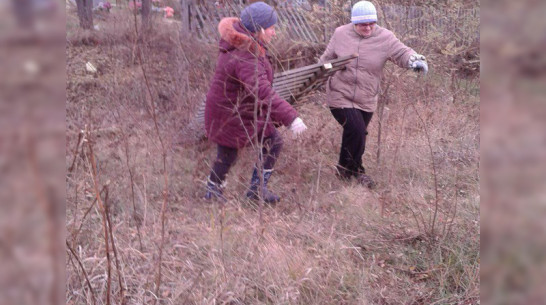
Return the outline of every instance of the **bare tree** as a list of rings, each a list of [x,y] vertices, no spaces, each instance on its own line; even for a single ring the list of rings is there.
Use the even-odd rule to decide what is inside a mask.
[[[182,27],[181,28],[182,32],[189,32],[191,28],[190,23],[190,7],[193,2],[192,0],[180,0],[181,9],[180,11]]]
[[[78,17],[79,17],[80,21],[80,26],[85,29],[92,29],[93,27],[93,17],[92,13],[93,1],[91,0],[76,0]]]
[[[32,2],[31,0],[12,0],[12,4],[15,17],[16,15],[17,22],[20,27],[27,28],[32,27],[34,19],[33,13]]]
[[[151,15],[152,1],[150,0],[142,0],[142,8],[141,12],[142,22],[142,32],[146,32],[146,30],[150,29],[151,25]]]

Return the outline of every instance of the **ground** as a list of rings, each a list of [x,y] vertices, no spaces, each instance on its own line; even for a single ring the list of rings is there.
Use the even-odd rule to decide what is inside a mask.
[[[373,190],[339,180],[333,175],[341,138],[341,128],[331,116],[325,102],[325,94],[320,91],[295,105],[309,129],[302,137],[294,139],[286,128],[280,129],[286,144],[271,182],[271,189],[283,197],[276,207],[255,207],[243,199],[257,152],[251,148],[242,151],[227,180],[227,203],[223,205],[203,201],[204,184],[215,150],[214,145],[202,139],[192,123],[194,114],[206,92],[215,61],[216,48],[178,31],[176,23],[159,23],[152,34],[144,39],[136,34],[133,19],[115,12],[99,22],[101,31],[81,32],[73,16],[67,20],[67,156],[67,243],[76,254],[67,256],[67,304],[92,303],[93,296],[100,305],[109,297],[119,302],[121,297],[128,305],[158,301],[162,304],[473,304],[479,301],[479,194],[478,182],[479,98],[471,79],[459,83],[455,93],[451,88],[451,78],[439,72],[424,78],[389,65],[386,74],[392,82],[382,120],[377,112],[371,124],[364,164],[379,186]],[[85,70],[87,61],[99,68],[96,75]],[[111,230],[105,243],[104,226]]]

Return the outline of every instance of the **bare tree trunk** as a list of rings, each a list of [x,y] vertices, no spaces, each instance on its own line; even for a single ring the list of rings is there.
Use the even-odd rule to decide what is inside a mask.
[[[180,0],[181,8],[181,22],[182,26],[181,28],[182,32],[187,33],[191,30],[190,21],[190,4],[193,3],[189,0]]]
[[[151,13],[152,1],[150,0],[142,0],[142,7],[141,11],[142,23],[142,32],[144,33],[148,31],[151,27]]]
[[[324,43],[328,44],[329,42],[330,36],[329,38],[328,28],[330,24],[329,19],[327,19],[329,16],[330,11],[328,8],[329,5],[328,0],[324,0],[323,17],[324,24],[323,35],[324,39]]]
[[[13,8],[17,21],[18,25],[23,28],[27,28],[32,27],[34,19],[32,7],[32,0],[12,0],[12,4]]]
[[[77,10],[80,22],[80,26],[85,29],[92,29],[93,27],[93,17],[92,13],[93,1],[91,0],[76,0],[77,8]]]

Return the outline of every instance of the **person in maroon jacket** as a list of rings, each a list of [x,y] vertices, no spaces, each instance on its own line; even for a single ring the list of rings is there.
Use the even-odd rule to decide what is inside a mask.
[[[281,198],[268,190],[267,185],[284,142],[274,126],[279,125],[288,126],[297,136],[307,128],[294,108],[277,94],[272,87],[273,77],[273,67],[267,55],[267,46],[275,34],[275,25],[277,21],[277,14],[272,7],[263,2],[255,2],[244,9],[239,18],[225,18],[220,21],[218,28],[220,34],[219,53],[214,75],[206,98],[205,117],[205,127],[208,138],[217,145],[217,156],[207,182],[205,200],[218,199],[225,201],[223,194],[224,182],[227,174],[237,157],[238,150],[249,145],[262,147],[259,162],[254,168],[247,197],[257,201],[261,195],[266,203],[277,203]]]

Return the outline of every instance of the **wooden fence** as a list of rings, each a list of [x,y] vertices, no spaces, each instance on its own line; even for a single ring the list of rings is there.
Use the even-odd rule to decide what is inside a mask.
[[[479,21],[480,9],[440,9],[429,7],[393,5],[377,7],[383,10],[384,15],[379,12],[379,25],[391,29],[401,38],[408,38],[428,35],[430,31],[434,31],[455,37],[458,40],[479,40]],[[350,0],[343,8],[326,6],[326,8],[317,5],[312,13],[302,7],[302,2],[293,1],[276,7],[279,18],[278,26],[281,32],[287,34],[290,39],[297,41],[303,41],[313,43],[327,43],[336,27],[350,22]],[[241,0],[227,0],[214,3],[206,0],[181,0],[182,9],[181,9],[183,29],[195,33],[200,39],[210,42],[216,42],[218,38],[217,25],[221,18],[228,17],[237,17],[246,4],[242,3]]]
[[[273,87],[276,93],[282,98],[292,104],[294,103],[321,86],[336,72],[343,69],[350,61],[358,56],[357,54],[352,54],[347,56],[335,59],[327,63],[319,63],[302,67],[295,69],[274,74]],[[197,127],[201,137],[204,131],[206,100],[203,100],[195,115],[193,125]]]
[[[479,32],[480,8],[466,9],[450,9],[419,6],[387,5],[378,6],[378,24],[395,32],[399,38],[423,37],[427,35],[432,31],[446,35],[452,36],[458,40],[479,40]],[[336,27],[350,22],[350,15],[351,3],[349,2],[343,7],[332,7],[328,6],[326,10],[330,12],[323,17],[325,37],[330,38]]]
[[[402,36],[413,36],[428,35],[430,31],[434,31],[450,35],[459,31],[462,35],[466,35],[469,37],[456,37],[466,39],[479,39],[479,22],[480,12],[479,8],[471,9],[440,9],[428,7],[391,5],[383,7],[386,20],[380,22],[384,27],[388,23],[396,33]]]
[[[183,29],[196,33],[200,39],[210,42],[216,42],[219,37],[216,27],[221,19],[227,17],[238,17],[245,4],[238,1],[226,1],[213,3],[209,2],[205,2],[197,3],[192,0],[181,0],[182,8],[182,25]],[[288,37],[293,40],[299,40],[314,43],[318,43],[319,39],[314,31],[311,27],[304,12],[299,6],[286,5],[276,6],[276,9],[279,19],[277,26],[281,32],[287,33]]]

